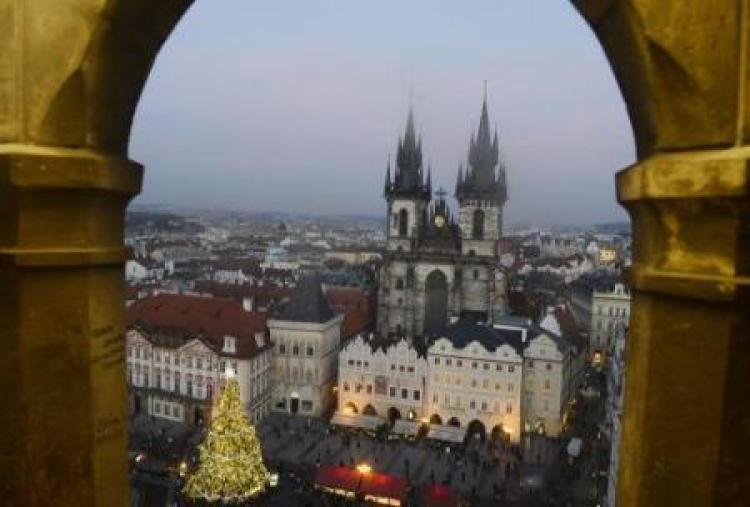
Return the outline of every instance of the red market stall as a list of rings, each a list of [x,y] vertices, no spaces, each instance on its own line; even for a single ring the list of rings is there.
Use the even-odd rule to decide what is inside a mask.
[[[316,487],[330,493],[349,498],[362,498],[366,501],[381,505],[400,506],[404,504],[407,496],[407,486],[404,480],[390,475],[374,473],[366,473],[342,467],[326,466],[319,469],[316,475],[315,482]]]

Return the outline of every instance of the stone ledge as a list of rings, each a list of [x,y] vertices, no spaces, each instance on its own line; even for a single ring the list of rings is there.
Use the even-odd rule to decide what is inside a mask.
[[[735,148],[735,149],[669,153],[656,155],[626,169],[616,175],[618,201],[626,206],[628,202],[653,199],[691,199],[725,197],[748,197],[750,179],[747,162],[750,158],[750,148]]]
[[[130,160],[104,156],[91,151],[19,145],[0,145],[0,186],[7,186],[25,188],[49,188],[94,189],[134,195],[141,191],[143,167],[139,164]]]
[[[9,264],[13,266],[27,268],[66,267],[97,266],[115,265],[122,264],[132,257],[131,248],[121,247],[111,247],[109,248],[65,249],[41,249],[37,250],[23,249],[0,249],[0,266]]]
[[[715,301],[728,302],[734,299],[738,287],[750,287],[750,277],[732,277],[716,275],[703,275],[694,273],[660,270],[637,265],[627,268],[627,278],[630,285],[643,292],[664,294],[672,296],[709,301]]]

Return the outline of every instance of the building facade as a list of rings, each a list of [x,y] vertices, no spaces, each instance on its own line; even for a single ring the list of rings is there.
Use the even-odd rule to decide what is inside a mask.
[[[592,314],[590,334],[592,354],[605,356],[613,347],[618,325],[629,322],[631,296],[628,288],[622,283],[616,283],[612,286],[593,291],[592,299]]]
[[[340,352],[338,383],[339,411],[347,413],[360,413],[366,415],[379,416],[392,421],[403,418],[409,420],[421,420],[426,416],[424,409],[426,370],[426,359],[423,353],[405,339],[372,338],[366,339],[361,334],[345,344]]]
[[[392,178],[390,162],[387,169],[384,193],[388,206],[388,236],[383,268],[380,273],[380,291],[378,301],[378,331],[382,334],[414,336],[431,335],[441,330],[452,319],[469,313],[489,322],[507,310],[506,275],[498,260],[498,241],[502,232],[503,208],[507,198],[504,165],[500,163],[497,133],[492,138],[485,97],[477,136],[471,139],[466,171],[460,166],[455,193],[459,206],[458,218],[453,217],[446,201],[445,191],[438,191],[433,202],[431,170],[423,166],[422,143],[416,134],[413,115],[410,111],[403,139],[399,141],[395,170]]]
[[[210,419],[214,401],[224,384],[226,373],[230,368],[239,383],[241,399],[250,420],[257,424],[270,410],[270,400],[272,349],[265,333],[265,319],[262,315],[245,312],[238,303],[220,299],[162,293],[137,302],[127,309],[127,377],[130,393],[131,408],[134,412],[192,425],[202,425]]]
[[[311,416],[321,416],[334,405],[334,389],[338,366],[338,357],[344,314],[335,315],[322,291],[320,280],[317,276],[305,276],[300,279],[289,300],[281,310],[278,317],[268,322],[271,340],[274,345],[274,384],[273,388],[274,410],[295,414]]]

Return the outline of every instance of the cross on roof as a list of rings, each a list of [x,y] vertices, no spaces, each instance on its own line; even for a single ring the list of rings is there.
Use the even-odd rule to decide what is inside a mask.
[[[439,200],[445,200],[445,197],[448,195],[446,191],[441,187],[435,193]]]

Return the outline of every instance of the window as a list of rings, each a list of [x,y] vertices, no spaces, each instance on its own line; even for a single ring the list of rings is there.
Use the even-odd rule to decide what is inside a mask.
[[[508,367],[508,371],[509,373],[513,373],[514,371],[514,366],[510,365]]]
[[[348,360],[348,365],[350,366],[354,366],[355,362],[353,359],[349,359],[351,360]]]
[[[433,403],[435,404],[439,403],[439,398],[437,394],[434,394],[433,397]]]
[[[309,412],[311,412],[313,408],[313,402],[309,400],[303,400],[301,403],[301,407],[302,411]]]
[[[451,366],[452,364],[452,360],[450,359],[446,359],[446,366]]]
[[[369,383],[366,387],[366,393],[368,394],[372,394],[372,385],[370,384]]]
[[[415,401],[419,401],[420,400],[421,394],[419,390],[414,390],[413,395],[413,397]]]
[[[478,280],[479,276],[479,270],[475,269],[473,272],[473,276],[475,280]]]
[[[314,352],[314,350],[312,346],[308,346],[307,349],[307,355],[309,356],[313,356]]]
[[[547,389],[551,389],[551,383],[549,379],[545,379],[544,384],[544,388]]]
[[[475,369],[477,369],[478,365],[478,363],[477,362],[473,362],[472,364],[472,368]]]
[[[486,389],[489,387],[489,380],[487,379],[483,379],[483,388]]]
[[[187,393],[185,393],[189,396],[192,396],[193,394],[193,384],[191,380],[188,380],[187,383]]]
[[[434,360],[434,364],[439,365],[440,363],[440,359],[439,357],[435,357]]]
[[[472,223],[472,239],[483,239],[484,235],[484,212],[479,209],[474,211]]]
[[[534,363],[533,360],[528,360],[527,363],[527,367],[532,368],[534,367]]]
[[[343,390],[345,391],[349,391],[350,389],[349,383],[348,382],[344,382],[343,385]]]
[[[488,363],[483,363],[483,369],[485,370],[489,370],[490,368],[490,364]]]
[[[143,382],[144,387],[150,387],[149,380],[149,374],[146,372],[144,372],[143,377],[144,381]]]
[[[172,411],[173,415],[175,418],[179,418],[180,416],[180,410],[178,406],[174,406]]]
[[[487,404],[486,402],[482,402],[481,405],[481,409],[482,411],[486,411],[487,409]]]
[[[512,414],[513,412],[513,405],[512,403],[508,403],[506,406],[506,413],[508,414]]]
[[[202,369],[203,365],[202,360],[201,358],[197,358],[196,361],[196,368],[198,369]]]
[[[363,366],[362,365],[362,362],[359,360],[356,361],[356,366],[359,367]]]
[[[408,399],[408,389],[403,388],[401,391],[401,398],[404,399]]]
[[[390,387],[389,390],[389,396],[392,397],[396,397],[396,388],[394,387]]]
[[[474,400],[471,400],[469,405],[470,409],[475,409],[475,407],[476,405]]]
[[[405,369],[404,365],[399,365],[399,370],[400,372],[404,372],[405,370]]]
[[[502,372],[503,370],[501,363],[496,365],[496,369],[498,372]]]
[[[356,393],[360,393],[362,389],[362,385],[358,383],[355,386],[355,391]]]
[[[391,371],[395,371],[396,370],[396,366],[395,364],[391,364]]]
[[[474,379],[472,379],[471,384],[472,387],[476,387],[477,385],[477,381],[474,377]]]
[[[553,368],[551,363],[547,363],[546,365],[546,369],[547,371],[551,371]]]
[[[412,373],[416,370],[415,369],[413,366],[408,366],[407,368],[407,372]]]
[[[544,412],[549,411],[549,401],[545,399],[543,402],[543,410],[546,411]]]
[[[457,360],[456,364],[458,368],[459,367],[462,367],[462,360]]]
[[[514,385],[513,383],[509,383],[508,386],[508,392],[511,393],[514,391]]]
[[[285,354],[286,352],[286,348],[284,344],[280,344],[279,347],[279,353],[281,354]]]
[[[363,363],[365,368],[368,368],[369,367],[369,363],[368,361],[364,361],[364,363]]]
[[[395,286],[396,290],[403,290],[404,288],[404,283],[403,279],[399,278],[397,278]]]
[[[299,346],[295,345],[294,347],[293,345],[293,350],[292,352],[294,356],[299,355]]]
[[[161,414],[161,408],[162,410],[161,403],[159,402],[155,402],[154,407],[154,412],[157,414]]]

